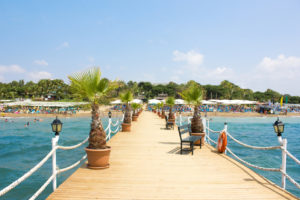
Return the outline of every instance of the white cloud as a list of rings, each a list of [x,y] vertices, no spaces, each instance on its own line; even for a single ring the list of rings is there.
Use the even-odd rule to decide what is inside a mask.
[[[35,60],[33,63],[37,65],[44,66],[48,66],[48,63],[44,60]]]
[[[298,78],[300,74],[300,58],[298,57],[292,57],[294,56],[287,57],[282,54],[277,57],[277,58],[273,59],[269,57],[264,57],[257,67],[255,72],[259,75],[267,76],[274,79],[283,79],[290,78],[288,79]]]
[[[24,73],[25,71],[25,69],[24,69],[18,65],[6,65],[8,66],[4,65],[0,65],[0,74],[8,73],[12,72],[17,73]]]
[[[69,48],[67,47],[69,47],[69,43],[65,41],[66,42],[64,42],[57,47],[57,49]]]
[[[191,50],[185,53],[177,50],[176,49],[173,53],[173,61],[179,61],[186,62],[188,65],[197,66],[201,65],[203,62],[204,57],[203,54],[201,54],[193,50]]]
[[[40,71],[38,72],[32,72],[28,73],[29,78],[35,81],[37,81],[41,79],[50,79],[52,78],[52,74],[46,71]]]

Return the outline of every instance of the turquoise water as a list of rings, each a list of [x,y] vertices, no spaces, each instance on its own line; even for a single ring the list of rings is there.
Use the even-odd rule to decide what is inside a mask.
[[[51,139],[54,134],[51,129],[50,123],[54,120],[51,118],[45,118],[40,122],[34,122],[34,118],[8,118],[8,122],[5,122],[4,119],[0,119],[0,190],[8,185],[20,177],[34,166],[47,155],[51,148]],[[3,196],[0,199],[27,199],[33,195],[51,175],[52,167],[52,159],[50,158],[41,168],[30,177],[14,189]],[[60,135],[59,145],[68,146],[79,143],[87,137],[89,133],[91,118],[62,118],[60,119],[63,123],[63,130]],[[86,145],[85,143],[80,147],[73,150],[57,150],[57,164],[60,169],[68,166],[79,160],[85,153],[84,149]],[[58,185],[68,178],[80,165],[73,169],[58,175]],[[52,191],[52,183],[50,183],[43,193],[36,199],[45,199]],[[108,122],[108,118],[103,118],[102,121],[105,128],[107,127]],[[26,122],[30,123],[29,127],[23,127]],[[113,123],[115,123],[117,119],[112,119]]]
[[[235,118],[213,117],[210,123],[210,129],[218,131],[224,129],[224,122],[227,122],[228,126],[228,132],[234,137],[244,143],[255,146],[277,146],[279,145],[276,134],[274,132],[272,124],[276,121],[277,118],[255,117],[257,118]],[[244,147],[238,144],[228,137],[228,146],[236,155],[248,162],[259,166],[273,168],[280,168],[281,164],[281,150],[255,150]],[[300,159],[300,117],[283,117],[279,119],[285,124],[285,130],[283,134],[283,138],[287,138],[288,143],[287,146],[288,151],[292,153],[296,158]],[[300,166],[295,163],[292,159],[287,156],[287,173],[300,184]],[[281,187],[281,172],[271,172],[259,170],[252,168],[253,170],[267,178]],[[287,190],[300,198],[300,190],[296,188],[293,184],[286,180],[287,184]],[[218,136],[216,133],[210,133],[210,137],[216,141]],[[228,156],[232,156],[228,152]]]
[[[33,118],[9,118],[9,122],[5,122],[4,119],[0,119],[0,190],[24,174],[41,160],[51,149],[51,139],[53,136],[50,125],[53,120],[45,118],[43,122],[33,122]],[[228,131],[235,137],[245,143],[257,146],[273,146],[278,145],[277,139],[272,126],[276,118],[230,118],[214,117],[210,123],[211,130],[221,130],[224,126],[224,122],[228,122]],[[281,163],[281,150],[254,150],[243,147],[229,139],[228,144],[232,151],[245,160],[254,164],[265,167],[280,167]],[[0,199],[27,199],[48,179],[51,174],[51,158],[42,168],[41,168],[29,178],[14,189],[3,196]],[[60,136],[59,144],[67,146],[76,144],[83,140],[88,136],[90,125],[90,118],[62,118],[63,126],[63,130]],[[288,139],[288,150],[299,159],[300,157],[300,118],[294,117],[280,119],[285,123],[285,131],[282,136]],[[75,162],[84,155],[84,147],[87,145],[83,145],[77,149],[65,151],[58,150],[57,157],[57,161],[59,168],[63,168]],[[300,169],[298,165],[288,157],[287,162],[287,173],[291,176],[298,182],[300,182]],[[281,183],[281,174],[278,172],[267,172],[253,169],[280,186]],[[58,184],[60,184],[70,176],[79,166],[69,171],[63,173],[58,176]],[[300,197],[300,191],[292,184],[287,179],[287,190]],[[45,199],[52,191],[52,185],[51,183],[38,199]],[[107,124],[107,117],[102,120],[105,128]],[[30,126],[24,129],[24,125],[29,120]],[[218,135],[211,133],[211,137],[216,140]],[[117,121],[114,118],[113,122]]]

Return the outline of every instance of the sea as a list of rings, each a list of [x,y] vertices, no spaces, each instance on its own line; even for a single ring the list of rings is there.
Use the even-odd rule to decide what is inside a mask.
[[[20,177],[38,163],[51,149],[51,139],[54,135],[51,129],[51,122],[55,119],[49,118],[41,118],[44,120],[34,122],[34,118],[8,118],[7,122],[1,118],[0,121],[0,190],[8,185]],[[272,126],[277,118],[269,117],[244,118],[212,117],[210,120],[210,128],[217,131],[224,129],[224,122],[228,123],[228,131],[233,136],[244,143],[255,146],[277,146],[278,142]],[[236,143],[229,138],[228,145],[234,153],[246,161],[259,166],[277,168],[281,166],[281,150],[255,150],[244,147]],[[9,192],[0,198],[0,200],[5,199],[28,199],[36,192],[51,175],[52,165],[50,158],[41,168],[25,181]],[[81,118],[63,118],[59,119],[63,122],[63,129],[60,134],[59,145],[68,146],[76,144],[84,140],[89,134],[91,118],[87,117]],[[282,137],[288,139],[288,151],[300,160],[300,117],[280,117],[280,119],[285,125],[285,129]],[[67,167],[80,159],[85,154],[84,149],[87,145],[85,144],[78,148],[73,150],[58,150],[57,155],[57,164],[59,168]],[[288,157],[287,160],[287,173],[300,184],[300,166]],[[278,172],[269,172],[252,169],[278,185],[281,185],[281,174]],[[79,166],[57,176],[58,186],[69,177]],[[287,180],[287,190],[300,198],[300,190]],[[50,183],[43,193],[36,199],[44,199],[52,193],[52,183]],[[108,122],[108,118],[102,118],[103,127],[107,127]],[[212,139],[217,140],[218,134],[210,133]],[[23,126],[29,121],[29,127]],[[113,118],[114,123],[119,119]]]

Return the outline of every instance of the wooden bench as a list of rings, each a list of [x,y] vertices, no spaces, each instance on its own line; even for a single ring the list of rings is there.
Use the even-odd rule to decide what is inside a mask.
[[[174,129],[174,122],[169,121],[167,116],[165,116],[166,124],[166,129],[170,129],[170,128]]]
[[[180,145],[181,152],[180,150],[181,155],[183,150],[185,151],[186,150],[182,148],[183,144],[188,144],[190,145],[190,149],[187,149],[187,151],[192,151],[192,155],[193,155],[194,145],[194,143],[198,140],[202,141],[201,140],[202,136],[192,136],[191,133],[191,125],[189,124],[185,124],[187,125],[178,126],[178,130],[180,139],[181,147]],[[188,134],[188,136],[184,138],[181,136],[184,134]],[[200,143],[200,149],[201,147],[201,142]]]

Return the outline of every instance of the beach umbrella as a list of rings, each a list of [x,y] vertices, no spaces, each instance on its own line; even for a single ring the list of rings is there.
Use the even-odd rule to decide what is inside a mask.
[[[142,104],[143,102],[143,101],[139,99],[134,99],[129,103],[133,103]]]
[[[207,105],[214,105],[217,103],[213,101],[202,100],[201,103]]]
[[[185,104],[186,104],[184,100],[182,99],[175,99],[175,104],[179,105],[182,104],[180,105]]]
[[[161,103],[161,101],[156,99],[150,99],[148,102],[148,104],[156,104]]]
[[[109,103],[111,104],[122,104],[121,100],[117,99],[119,100],[116,100]]]

